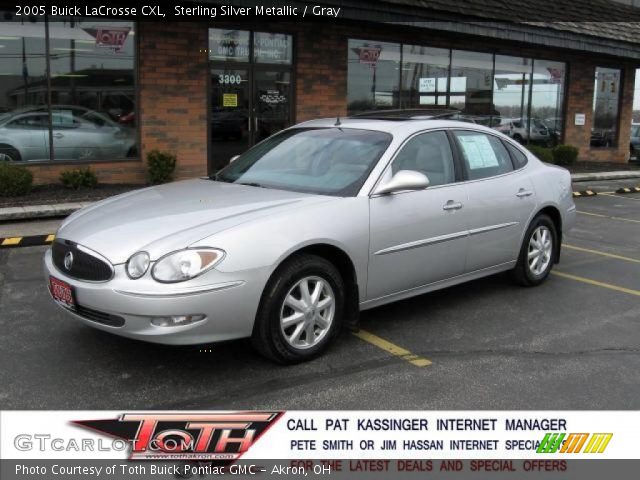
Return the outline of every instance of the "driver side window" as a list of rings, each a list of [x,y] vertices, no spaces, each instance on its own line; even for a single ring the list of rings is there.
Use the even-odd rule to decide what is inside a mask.
[[[394,160],[392,167],[392,174],[396,174],[399,170],[408,170],[417,171],[427,176],[431,186],[443,185],[455,182],[455,178],[454,163],[449,141],[447,135],[444,131],[436,131],[417,135],[410,140],[402,149]]]

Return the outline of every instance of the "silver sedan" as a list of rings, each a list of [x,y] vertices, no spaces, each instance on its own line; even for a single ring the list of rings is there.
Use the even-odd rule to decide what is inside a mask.
[[[134,339],[167,344],[202,344],[251,336],[255,347],[268,358],[284,363],[304,361],[320,354],[344,326],[355,326],[360,311],[507,270],[518,283],[531,287],[544,281],[559,258],[562,236],[574,223],[575,211],[568,171],[545,164],[507,136],[479,125],[439,119],[405,120],[350,118],[309,121],[285,130],[256,145],[214,176],[143,189],[101,201],[70,216],[59,228],[54,245],[45,255],[46,279],[53,299],[74,317],[95,328]]]

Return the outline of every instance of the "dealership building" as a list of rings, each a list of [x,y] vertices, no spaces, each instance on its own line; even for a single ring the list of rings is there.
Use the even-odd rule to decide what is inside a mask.
[[[33,171],[36,183],[57,183],[61,170],[89,165],[104,183],[143,183],[146,179],[146,154],[154,149],[176,154],[178,179],[212,173],[252,145],[287,126],[313,118],[343,116],[379,109],[447,108],[460,110],[464,119],[500,130],[520,142],[552,146],[561,142],[576,146],[583,161],[628,162],[636,67],[640,66],[640,23],[605,22],[601,20],[638,19],[640,10],[623,2],[600,0],[549,0],[512,2],[505,0],[390,0],[382,1],[326,1],[286,3],[299,6],[322,5],[340,9],[337,18],[325,17],[322,21],[264,18],[186,18],[182,21],[126,21],[101,17],[16,16],[14,8],[0,11],[0,159],[21,162]],[[245,7],[250,1],[196,2],[203,7],[234,4]]]

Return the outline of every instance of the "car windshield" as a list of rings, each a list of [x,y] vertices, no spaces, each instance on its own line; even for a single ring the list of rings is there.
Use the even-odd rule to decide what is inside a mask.
[[[298,128],[286,130],[260,143],[246,152],[212,178],[219,181],[308,193],[339,196],[355,196],[371,171],[390,143],[392,138],[390,134],[378,131],[335,127],[333,128]]]

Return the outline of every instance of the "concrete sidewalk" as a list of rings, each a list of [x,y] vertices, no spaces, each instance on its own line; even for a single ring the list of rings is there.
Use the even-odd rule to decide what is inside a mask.
[[[85,206],[92,204],[94,202],[76,202],[74,203],[64,203],[45,205],[0,208],[0,222],[64,217]],[[572,182],[576,183],[613,180],[639,179],[640,184],[640,170],[631,170],[627,171],[621,171],[582,173],[572,174]]]

